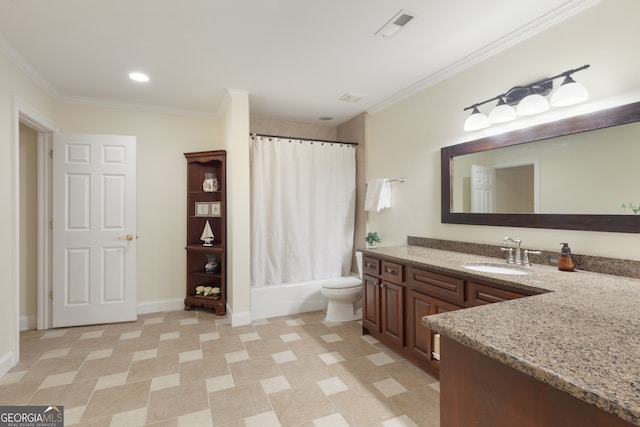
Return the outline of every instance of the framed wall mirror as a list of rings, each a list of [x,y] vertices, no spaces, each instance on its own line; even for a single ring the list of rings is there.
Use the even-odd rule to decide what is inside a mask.
[[[442,148],[441,153],[441,219],[443,223],[617,232],[640,233],[640,216],[621,204],[640,203],[640,102],[621,106]]]

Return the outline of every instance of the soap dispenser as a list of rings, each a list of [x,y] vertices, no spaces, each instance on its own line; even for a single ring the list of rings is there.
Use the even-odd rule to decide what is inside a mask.
[[[560,243],[563,245],[561,249],[560,256],[558,260],[558,266],[559,270],[566,271],[575,271],[576,264],[572,256],[571,251],[567,243]]]

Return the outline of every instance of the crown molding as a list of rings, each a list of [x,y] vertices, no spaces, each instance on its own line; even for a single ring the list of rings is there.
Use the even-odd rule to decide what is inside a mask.
[[[0,34],[0,52],[2,53],[35,83],[40,88],[53,98],[57,98],[60,94],[42,75],[38,73],[18,51]]]
[[[147,105],[122,103],[112,102],[100,99],[71,96],[62,94],[31,66],[25,58],[0,34],[0,53],[2,53],[42,90],[56,101],[63,103],[84,105],[96,107],[112,108],[132,110],[175,115],[191,116],[217,119],[221,117],[219,114],[206,111],[199,111],[169,108]]]
[[[207,118],[218,119],[222,116],[218,114],[207,111],[202,111],[179,109],[141,104],[132,104],[107,101],[101,99],[61,95],[56,98],[59,102],[63,103],[89,106],[103,108],[120,109],[153,113],[176,115]]]

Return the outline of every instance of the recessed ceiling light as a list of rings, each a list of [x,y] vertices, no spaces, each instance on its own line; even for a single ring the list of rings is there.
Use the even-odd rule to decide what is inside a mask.
[[[138,72],[133,72],[129,74],[129,77],[133,80],[139,82],[145,82],[149,81],[149,77],[146,74]]]

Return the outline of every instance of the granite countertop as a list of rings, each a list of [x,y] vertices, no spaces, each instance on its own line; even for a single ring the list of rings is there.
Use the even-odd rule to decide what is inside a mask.
[[[414,246],[397,246],[366,250],[370,254],[416,266],[422,266],[447,274],[469,277],[539,292],[542,294],[509,301],[424,317],[423,325],[477,351],[634,424],[640,426],[640,280],[583,271],[563,272],[554,267],[539,265],[530,266],[531,275],[506,275],[476,272],[463,268],[463,264],[474,262],[505,263],[500,259]]]

